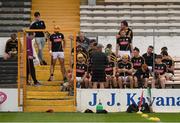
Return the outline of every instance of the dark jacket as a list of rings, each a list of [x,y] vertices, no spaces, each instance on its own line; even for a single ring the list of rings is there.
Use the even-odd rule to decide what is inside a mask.
[[[106,55],[104,54],[106,53],[99,52],[95,52],[92,54],[91,61],[92,71],[97,70],[101,70],[105,71],[106,65],[108,65],[108,59]]]

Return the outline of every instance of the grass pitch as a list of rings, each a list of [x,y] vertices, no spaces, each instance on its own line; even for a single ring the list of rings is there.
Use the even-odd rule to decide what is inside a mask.
[[[0,112],[0,122],[153,122],[151,121],[150,121],[146,118],[142,118],[141,115],[134,113],[117,113],[99,114],[95,114],[75,113],[18,113],[4,112]],[[180,122],[180,113],[151,113],[150,112],[149,117],[158,117],[162,120],[159,122]]]

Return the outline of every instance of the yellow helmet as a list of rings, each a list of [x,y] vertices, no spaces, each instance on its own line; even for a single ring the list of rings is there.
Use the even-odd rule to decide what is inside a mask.
[[[84,58],[83,54],[79,53],[77,56],[77,61],[79,61],[81,57],[82,58],[83,58],[84,63],[85,62],[85,58]]]
[[[124,59],[129,59],[129,55],[127,54],[125,54],[121,57]]]
[[[60,26],[56,25],[54,27],[54,31],[59,31],[60,30]]]
[[[77,58],[81,58],[84,57],[83,54],[79,53],[77,56]]]

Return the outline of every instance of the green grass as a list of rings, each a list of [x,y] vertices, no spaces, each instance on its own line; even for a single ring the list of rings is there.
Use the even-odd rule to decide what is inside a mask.
[[[149,120],[141,117],[141,115],[134,113],[130,114],[126,113],[117,113],[99,114],[94,114],[76,113],[9,113],[11,112],[2,113],[1,111],[0,116],[0,122],[40,122],[44,121],[45,122],[149,122]],[[161,120],[161,122],[180,122],[180,113],[152,113],[148,116],[159,117]]]

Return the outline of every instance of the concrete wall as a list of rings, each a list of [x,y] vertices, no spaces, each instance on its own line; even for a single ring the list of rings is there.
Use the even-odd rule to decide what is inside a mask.
[[[162,36],[160,37],[155,37],[155,51],[157,54],[161,52],[160,49],[165,46],[168,48],[168,53],[173,57],[180,57],[180,37],[176,36],[171,37],[167,36]],[[133,46],[135,46],[139,48],[140,48],[141,54],[145,52],[146,52],[147,48],[149,45],[153,45],[153,37],[151,36],[147,37],[134,37],[133,44]]]
[[[10,38],[8,37],[0,37],[0,43],[1,41],[0,46],[0,57],[2,57],[4,53],[6,41]]]
[[[176,36],[171,37],[167,36],[162,36],[160,37],[156,37],[154,38],[155,42],[155,51],[158,55],[160,53],[160,49],[165,46],[167,46],[168,47],[168,51],[171,56],[174,57],[180,57],[180,37]],[[153,36],[143,37],[139,36],[135,36],[133,39],[133,47],[137,46],[140,50],[141,55],[142,54],[146,52],[147,48],[149,45],[153,45]],[[112,44],[114,48],[113,47],[113,51],[115,51],[116,41],[116,40],[115,36],[106,36],[108,37],[103,36],[99,36],[98,38],[98,42],[103,44],[105,48],[107,44],[110,43]]]

